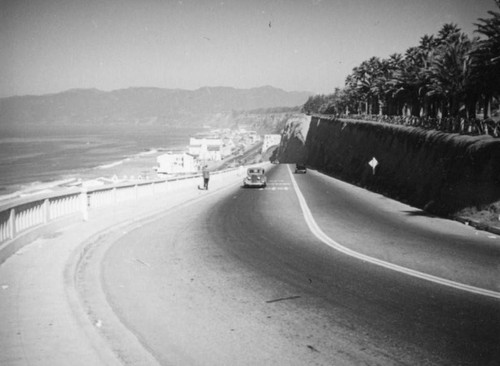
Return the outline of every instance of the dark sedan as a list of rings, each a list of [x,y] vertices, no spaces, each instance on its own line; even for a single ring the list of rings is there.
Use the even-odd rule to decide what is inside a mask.
[[[246,187],[266,187],[267,183],[267,179],[265,175],[265,169],[261,168],[249,168],[247,171],[247,175],[245,179],[243,181],[243,186]]]

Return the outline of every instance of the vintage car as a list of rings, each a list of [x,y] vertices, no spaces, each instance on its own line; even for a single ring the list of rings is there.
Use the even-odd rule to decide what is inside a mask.
[[[247,175],[243,181],[243,186],[246,187],[266,187],[267,183],[267,179],[265,175],[265,169],[261,168],[249,168],[247,171]]]
[[[296,164],[295,171],[296,174],[301,173],[305,174],[307,171],[306,165],[304,164]]]

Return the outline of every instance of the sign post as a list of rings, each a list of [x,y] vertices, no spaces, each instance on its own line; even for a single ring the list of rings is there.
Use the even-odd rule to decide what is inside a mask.
[[[368,164],[372,167],[373,175],[375,175],[375,171],[377,166],[378,166],[378,162],[374,156]]]

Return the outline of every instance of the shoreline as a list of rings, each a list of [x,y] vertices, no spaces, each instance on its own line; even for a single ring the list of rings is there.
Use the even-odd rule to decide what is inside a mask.
[[[78,180],[89,181],[98,179],[109,180],[113,178],[122,180],[126,176],[155,178],[157,173],[152,168],[157,166],[156,155],[169,151],[185,149],[190,137],[205,130],[201,128],[168,128],[164,125],[144,126],[119,126],[55,125],[37,125],[22,126],[6,124],[1,126],[2,134],[0,141],[0,161],[3,171],[0,187],[0,201],[22,195],[32,194],[43,189],[55,189],[67,180],[75,185]]]
[[[173,177],[177,175],[157,175],[157,157],[168,152],[178,152],[186,150],[186,145],[177,141],[172,146],[152,147],[146,147],[129,155],[126,152],[115,160],[95,161],[93,167],[84,167],[51,172],[47,171],[43,180],[36,180],[36,176],[32,176],[35,180],[5,185],[0,187],[0,203],[19,198],[26,197],[42,193],[51,193],[62,189],[78,187],[86,188],[103,186],[120,183],[132,183]],[[221,167],[230,164],[235,164],[234,160],[235,156],[231,156],[219,162],[207,162],[210,170],[217,170]]]
[[[176,149],[155,148],[150,150],[144,151],[138,153],[110,163],[101,164],[89,169],[80,171],[74,173],[55,175],[52,181],[35,181],[4,186],[0,192],[0,202],[21,197],[25,197],[41,193],[52,192],[69,187],[80,186],[84,187],[97,186],[113,183],[132,182],[143,180],[157,179],[157,175],[154,169],[157,164],[156,157],[168,151]]]
[[[133,183],[157,179],[163,179],[168,176],[159,176],[154,168],[158,166],[157,159],[158,156],[170,151],[180,151],[182,147],[174,147],[172,148],[154,148],[131,155],[117,161],[101,164],[89,169],[78,171],[74,173],[56,175],[51,181],[36,181],[11,185],[3,187],[0,193],[0,203],[13,199],[25,197],[42,193],[48,193],[67,188],[74,187],[96,187],[119,183]],[[209,163],[210,169],[217,169],[224,161]]]

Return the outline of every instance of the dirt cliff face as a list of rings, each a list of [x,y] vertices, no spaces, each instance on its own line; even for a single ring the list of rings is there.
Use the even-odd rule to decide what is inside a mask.
[[[301,159],[313,168],[347,181],[440,215],[451,215],[465,208],[488,205],[500,200],[500,140],[487,136],[464,136],[401,126],[359,121],[344,121],[312,117],[309,123],[305,118],[300,122],[290,120],[284,130],[279,159],[282,162],[294,163]],[[368,163],[374,158],[379,162],[374,170]],[[301,137],[306,129],[308,133],[302,142]]]

